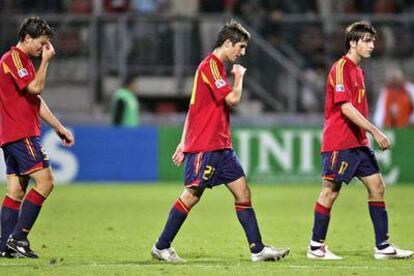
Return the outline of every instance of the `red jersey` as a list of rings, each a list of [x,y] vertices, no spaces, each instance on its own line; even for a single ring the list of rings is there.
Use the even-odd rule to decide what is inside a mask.
[[[223,63],[213,54],[209,54],[199,65],[195,74],[189,109],[187,117],[187,130],[184,147],[184,152],[192,152],[211,151],[232,148],[230,132],[230,125],[229,108],[225,101],[225,97],[232,91],[232,87],[226,78],[226,73]]]
[[[34,79],[36,73],[32,62],[26,54],[16,47],[12,47],[11,50],[4,54],[0,60],[0,145],[22,139],[40,135],[40,128],[39,113],[40,99],[35,95],[29,94],[25,89],[30,82]]]
[[[365,130],[357,126],[343,115],[341,111],[341,103],[350,102],[366,119],[368,116],[368,106],[364,82],[364,74],[361,68],[348,58],[344,56],[334,64],[331,68],[328,76],[325,103],[324,125],[323,129],[322,144],[321,152],[325,152],[348,149],[363,146],[368,146],[368,141]]]

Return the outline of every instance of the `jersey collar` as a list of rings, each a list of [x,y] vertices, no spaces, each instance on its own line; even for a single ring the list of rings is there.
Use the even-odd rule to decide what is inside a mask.
[[[349,58],[345,55],[343,57],[344,60],[349,61],[349,65],[350,64],[354,67],[358,67],[358,65],[356,64]]]

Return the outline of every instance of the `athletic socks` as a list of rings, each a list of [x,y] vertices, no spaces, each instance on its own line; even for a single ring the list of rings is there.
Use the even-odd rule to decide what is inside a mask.
[[[40,211],[42,205],[45,199],[46,198],[34,189],[31,189],[26,196],[22,204],[21,213],[14,230],[12,234],[13,238],[17,240],[26,240],[27,236],[35,222],[37,218]]]
[[[1,226],[0,247],[0,252],[6,251],[6,243],[8,238],[12,233],[18,220],[19,213],[21,202],[14,200],[7,196],[6,196],[3,201],[0,219]]]
[[[370,216],[373,224],[375,235],[376,247],[380,250],[385,248],[389,246],[388,237],[389,239],[388,232],[388,219],[387,212],[385,206],[385,201],[370,201],[368,203]]]
[[[312,238],[311,240],[319,244],[323,244],[326,238],[328,228],[330,219],[330,213],[331,209],[324,206],[317,202],[316,201],[314,212],[314,222],[313,229]],[[312,243],[311,245],[311,250],[315,250],[316,249],[320,247],[318,246],[312,246]]]
[[[244,230],[248,241],[251,253],[258,253],[262,251],[264,247],[263,242],[262,244],[262,239],[258,225],[254,210],[252,207],[252,203],[249,201],[242,203],[235,203],[236,212],[238,219]]]
[[[168,219],[163,231],[160,236],[155,246],[157,249],[162,250],[170,247],[173,240],[187,217],[188,213],[190,210],[179,198],[173,206],[170,211]]]

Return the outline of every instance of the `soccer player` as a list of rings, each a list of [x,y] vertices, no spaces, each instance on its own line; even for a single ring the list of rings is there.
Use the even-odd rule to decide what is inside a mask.
[[[44,88],[48,66],[55,53],[53,46],[50,40],[53,36],[53,30],[47,22],[37,17],[29,17],[23,21],[18,34],[19,42],[1,57],[0,64],[0,142],[6,163],[7,183],[7,194],[4,199],[1,212],[1,227],[0,250],[2,257],[17,257],[38,258],[37,254],[32,251],[27,237],[37,218],[43,203],[53,189],[53,177],[46,151],[40,144],[40,124],[39,117],[54,129],[57,135],[62,139],[63,145],[71,146],[75,143],[72,135],[51,112],[45,102],[40,96]],[[41,56],[41,61],[37,72],[30,58]],[[34,187],[26,194],[29,178],[33,179],[35,183]]]
[[[199,65],[195,74],[189,109],[184,126],[181,140],[172,157],[174,163],[179,166],[185,161],[185,189],[172,207],[163,231],[151,252],[153,257],[162,261],[173,262],[183,261],[171,246],[172,241],[187,217],[188,213],[199,201],[205,189],[221,184],[225,184],[235,198],[235,207],[238,218],[245,232],[250,248],[252,261],[278,260],[289,254],[289,249],[279,249],[263,244],[254,210],[251,201],[251,193],[246,181],[245,175],[236,155],[232,148],[229,112],[231,107],[237,106],[241,99],[244,74],[246,69],[238,64],[234,64],[231,71],[234,76],[233,86],[227,81],[224,62],[235,63],[239,57],[245,54],[250,35],[240,23],[233,20],[223,26],[219,32],[213,51]]]
[[[359,178],[366,188],[368,193],[368,206],[375,233],[375,244],[374,255],[375,259],[406,258],[412,256],[413,251],[400,249],[389,242],[388,229],[388,218],[384,200],[385,184],[374,153],[368,146],[367,131],[371,134],[381,150],[388,150],[391,145],[389,138],[381,131],[368,121],[368,105],[364,82],[364,74],[359,64],[362,60],[371,56],[374,46],[376,31],[368,22],[356,22],[347,27],[345,33],[345,44],[346,54],[331,67],[327,80],[327,88],[325,102],[325,112],[322,145],[323,166],[322,173],[322,190],[316,203],[314,211],[314,221],[312,237],[306,256],[311,259],[330,260],[336,260],[343,259],[330,251],[325,244],[325,240],[329,224],[331,208],[339,194],[343,182],[349,183],[353,177]]]

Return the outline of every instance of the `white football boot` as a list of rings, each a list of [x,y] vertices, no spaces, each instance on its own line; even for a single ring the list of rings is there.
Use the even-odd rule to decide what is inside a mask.
[[[374,258],[378,260],[395,259],[407,259],[413,256],[414,251],[401,249],[393,245],[389,245],[389,246],[381,250],[375,247],[374,252]]]
[[[161,261],[172,262],[186,262],[186,261],[178,256],[174,248],[170,247],[165,249],[160,250],[156,248],[155,244],[152,248],[151,253],[152,257]]]
[[[271,246],[265,246],[261,252],[257,253],[253,253],[251,254],[251,258],[252,262],[267,261],[277,261],[283,258],[289,254],[290,250],[289,248],[275,248]]]
[[[320,247],[312,251],[310,246],[308,247],[307,256],[308,259],[323,260],[342,260],[343,258],[337,255],[330,251],[326,245],[322,244]]]

